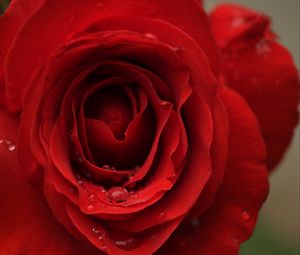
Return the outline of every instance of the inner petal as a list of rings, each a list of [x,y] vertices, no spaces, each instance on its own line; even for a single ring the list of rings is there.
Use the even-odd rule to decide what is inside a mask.
[[[124,133],[125,133],[127,127],[133,116],[131,104],[127,94],[120,86],[111,86],[102,89],[93,94],[86,103],[85,108],[85,116],[91,119],[102,120],[110,128],[116,139],[123,140],[125,137]]]

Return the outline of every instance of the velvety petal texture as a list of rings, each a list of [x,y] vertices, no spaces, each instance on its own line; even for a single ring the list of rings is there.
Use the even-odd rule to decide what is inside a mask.
[[[32,0],[28,1],[24,0],[17,0],[10,3],[9,7],[6,11],[0,18],[0,36],[1,34],[0,47],[1,51],[0,52],[0,105],[4,105],[5,96],[4,83],[4,65],[5,61],[8,51],[17,35],[24,23],[34,11],[38,8],[42,1],[43,0]]]
[[[270,19],[265,15],[243,7],[234,5],[223,5],[216,8],[210,15],[211,26],[221,50],[223,63],[223,70],[222,74],[226,84],[240,93],[247,101],[249,105],[259,120],[260,125],[267,148],[269,170],[273,169],[281,159],[293,136],[294,129],[297,124],[298,118],[297,106],[299,102],[299,92],[300,87],[298,71],[290,54],[278,41],[276,36],[271,29]]]
[[[259,211],[268,193],[267,161],[271,168],[279,161],[290,139],[297,120],[298,80],[296,70],[287,51],[277,44],[269,28],[269,18],[235,7],[222,7],[211,15],[211,25],[217,38],[216,43],[201,1],[163,0],[66,0],[62,1],[42,0],[15,0],[0,20],[0,70],[0,102],[3,106],[0,112],[0,171],[4,181],[0,188],[1,255],[37,254],[128,255],[175,254],[200,255],[237,255],[242,242],[249,238],[255,226]],[[230,29],[234,18],[233,10],[239,11],[244,21],[234,22],[234,29]],[[285,73],[278,77],[271,73],[282,69]]]
[[[19,110],[21,107],[21,98],[26,85],[33,73],[36,67],[40,65],[42,61],[50,55],[51,51],[67,42],[73,32],[85,23],[89,23],[94,20],[101,20],[105,17],[110,16],[117,17],[121,15],[125,15],[129,16],[133,15],[137,18],[149,18],[157,20],[163,20],[182,30],[182,32],[191,37],[200,45],[208,57],[212,68],[217,73],[219,69],[219,58],[214,40],[210,31],[206,15],[198,2],[194,0],[184,2],[179,0],[174,1],[144,0],[139,1],[131,0],[122,1],[122,0],[105,1],[99,0],[91,0],[87,1],[83,4],[81,0],[77,0],[55,1],[47,0],[43,1],[38,11],[23,24],[22,30],[15,39],[10,51],[7,55],[5,70],[6,90],[6,94],[9,106],[13,110]],[[12,72],[12,65],[14,68],[18,72]],[[36,4],[34,0],[29,0],[32,4]],[[31,47],[34,40],[35,48]],[[55,12],[55,19],[52,17]]]
[[[50,255],[55,254],[64,254],[69,255],[74,254],[95,255],[100,253],[91,247],[87,246],[73,238],[56,220],[52,215],[50,210],[44,198],[31,184],[22,166],[18,162],[16,147],[16,135],[18,127],[18,119],[16,115],[8,114],[4,109],[0,109],[0,135],[0,171],[1,175],[0,210],[0,244],[1,248],[0,255],[23,254],[33,255],[40,254]]]
[[[241,243],[249,238],[256,223],[258,213],[268,193],[268,173],[265,164],[266,156],[265,147],[256,118],[250,110],[246,102],[235,92],[228,88],[224,88],[221,92],[221,96],[225,105],[228,116],[228,120],[230,128],[229,133],[229,150],[227,166],[225,172],[222,183],[215,197],[214,204],[203,214],[193,214],[175,231],[173,235],[157,254],[171,254],[178,255],[183,254],[192,255],[196,254],[211,255],[225,254],[230,255],[238,254]],[[202,203],[201,198],[197,203]]]

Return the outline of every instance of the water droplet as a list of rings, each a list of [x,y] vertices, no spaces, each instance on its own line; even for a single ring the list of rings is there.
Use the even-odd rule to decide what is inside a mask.
[[[109,247],[105,245],[101,246],[100,245],[100,250],[107,251],[109,251]]]
[[[246,210],[244,210],[241,215],[241,216],[243,220],[248,221],[251,217],[250,213]]]
[[[86,210],[86,211],[91,212],[95,211],[96,207],[94,206],[96,205],[91,204],[87,205]]]
[[[134,167],[135,170],[139,170],[140,168],[140,166],[138,165]]]
[[[200,222],[198,218],[195,218],[190,221],[190,222],[193,227],[195,227],[199,226]]]
[[[152,40],[157,40],[157,36],[151,33],[146,33],[145,32],[144,37]]]
[[[131,191],[130,194],[130,196],[134,198],[138,197],[138,193],[134,192]]]
[[[108,165],[103,165],[102,169],[103,168],[105,170],[110,170],[110,166]]]
[[[258,55],[266,55],[271,52],[271,49],[268,44],[265,40],[262,40],[256,44],[256,51]]]
[[[102,185],[100,188],[100,192],[105,193],[106,191],[106,190]]]
[[[121,249],[126,250],[131,250],[137,247],[137,239],[135,237],[131,237],[125,240],[117,240],[115,241],[115,245]]]
[[[88,198],[90,202],[96,202],[97,200],[97,195],[93,193],[89,194]]]
[[[165,212],[161,212],[159,215],[159,219],[164,219],[166,217],[166,213]]]
[[[94,227],[93,229],[92,227],[92,232],[94,236],[100,240],[102,240],[104,238],[105,234],[104,230],[100,229]]]
[[[245,20],[243,18],[239,17],[234,19],[233,19],[231,23],[232,28],[236,28],[244,24],[245,22]]]
[[[176,53],[180,52],[181,50],[181,48],[176,46],[171,48],[173,49],[172,50]]]
[[[12,152],[15,151],[16,147],[16,146],[12,141],[8,140],[1,139],[0,142],[0,144],[4,144],[8,151]]]
[[[116,167],[112,167],[109,169],[115,171],[116,169]]]
[[[114,187],[110,189],[109,188],[108,194],[108,198],[112,201],[118,202],[122,202],[127,200],[129,196],[129,193],[127,189],[122,187]]]

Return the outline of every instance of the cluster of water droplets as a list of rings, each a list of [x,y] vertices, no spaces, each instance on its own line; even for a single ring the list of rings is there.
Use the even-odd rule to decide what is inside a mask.
[[[16,145],[10,140],[4,139],[0,139],[0,145],[4,145],[8,151],[12,152],[15,151],[16,147]]]

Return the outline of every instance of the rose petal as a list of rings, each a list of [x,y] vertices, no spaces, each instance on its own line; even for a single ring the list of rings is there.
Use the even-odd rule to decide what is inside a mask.
[[[1,142],[0,147],[0,170],[1,174],[0,199],[0,222],[1,226],[0,233],[0,242],[2,254],[20,254],[25,253],[29,255],[43,254],[47,255],[51,255],[60,253],[65,254],[78,254],[93,255],[100,254],[90,247],[76,240],[61,227],[53,217],[43,197],[37,190],[32,187],[22,167],[18,162],[16,151],[9,151],[5,145]],[[17,120],[16,116],[8,114],[0,108],[0,134],[1,138],[8,139],[12,141],[16,141],[17,125]]]
[[[211,20],[212,28],[222,49],[223,63],[223,73],[226,85],[230,86],[241,94],[246,100],[258,119],[267,148],[268,156],[268,167],[270,171],[280,162],[291,140],[298,118],[297,108],[299,101],[299,78],[297,70],[290,54],[285,48],[278,43],[274,35],[270,29],[270,22],[268,18],[262,14],[250,10],[245,8],[233,5],[223,5],[214,10],[211,15]]]
[[[148,17],[162,19],[180,28],[196,40],[208,57],[212,68],[217,73],[219,69],[219,60],[214,40],[210,32],[206,14],[197,1],[188,1],[174,0],[163,1],[155,0],[150,3],[146,0],[137,1],[133,0],[129,0],[125,1],[121,0],[106,1],[100,9],[98,0],[91,0],[83,4],[79,1],[55,1],[45,0],[37,11],[24,25],[7,56],[5,71],[7,96],[8,96],[11,109],[17,110],[21,107],[20,100],[25,88],[36,67],[49,55],[51,51],[64,43],[70,33],[78,26],[84,22],[102,18],[118,13],[120,16],[120,11],[125,14],[130,14],[134,13],[138,17]],[[32,47],[32,42],[35,42],[35,47]],[[53,13],[55,13],[55,19],[53,19]],[[19,69],[19,72],[14,71]]]
[[[229,155],[227,167],[224,178],[213,205],[206,213],[199,218],[195,218],[192,222],[185,222],[156,254],[193,255],[218,255],[223,254],[234,255],[238,253],[240,243],[248,239],[252,233],[256,223],[258,213],[265,199],[268,192],[268,176],[265,164],[266,155],[264,144],[257,121],[255,117],[244,100],[237,94],[229,89],[223,89],[222,95],[228,114],[230,130],[229,143]]]
[[[0,16],[0,32],[1,36],[0,45],[0,99],[0,105],[5,104],[4,91],[4,79],[3,74],[4,70],[3,69],[6,55],[14,40],[24,23],[29,17],[41,4],[42,0],[20,0],[16,1],[12,1],[8,8],[2,16]]]

